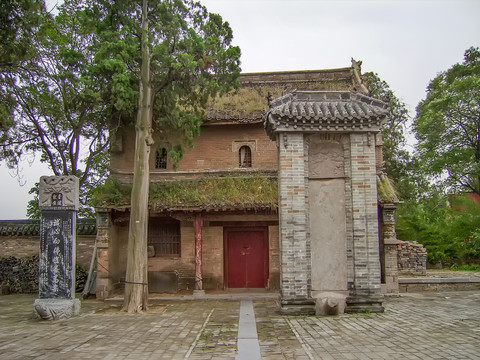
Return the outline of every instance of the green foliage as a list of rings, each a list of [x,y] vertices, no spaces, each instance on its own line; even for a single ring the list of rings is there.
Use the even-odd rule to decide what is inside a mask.
[[[169,0],[167,1],[149,1],[147,5],[148,16],[151,83],[153,90],[153,129],[156,133],[156,139],[167,149],[172,160],[178,163],[187,148],[193,144],[193,138],[199,134],[201,124],[205,116],[204,109],[209,99],[225,94],[233,88],[238,87],[240,49],[231,45],[233,35],[230,27],[219,15],[208,12],[206,8],[193,1]],[[82,1],[85,18],[94,24],[98,41],[96,45],[96,69],[99,75],[104,76],[107,83],[112,83],[112,98],[116,100],[117,109],[132,110],[131,123],[138,109],[139,75],[141,61],[140,42],[141,38],[142,10],[139,2],[120,1],[114,2],[98,0],[93,2],[89,1]]]
[[[122,184],[117,180],[112,178],[108,178],[103,185],[98,186],[92,190],[92,194],[91,201],[94,206],[109,205],[114,205],[118,206],[128,204],[130,199],[131,189],[131,185]]]
[[[383,149],[383,156],[385,164],[385,170],[388,176],[393,182],[400,200],[416,199],[419,186],[423,186],[421,178],[417,176],[416,167],[416,160],[412,158],[406,148],[405,134],[409,119],[408,112],[405,104],[397,98],[386,82],[379,77],[376,73],[369,72],[362,75],[363,78],[371,92],[371,96],[383,101],[388,104],[390,114],[387,123],[382,127]]]
[[[395,189],[391,181],[387,176],[383,175],[379,175],[378,177],[377,175],[377,190],[379,201],[384,202],[396,203],[399,201],[396,190]]]
[[[459,259],[463,260],[474,259],[480,259],[480,206],[474,202],[465,198],[450,201],[443,195],[437,193],[427,198],[423,199],[418,203],[408,203],[399,205],[397,221],[397,237],[409,241],[417,241],[426,246],[428,253],[428,259],[429,263],[449,262]]]
[[[479,271],[480,269],[480,265],[476,264],[464,264],[459,266],[455,263],[452,265],[451,265],[449,269],[455,271]]]
[[[95,43],[94,28],[84,21],[84,16],[79,5],[75,0],[64,4],[55,18],[43,13],[38,31],[31,34],[30,42],[35,55],[25,58],[20,66],[11,67],[2,74],[3,80],[0,84],[0,92],[9,94],[9,103],[12,107],[13,120],[1,135],[0,158],[5,159],[9,167],[16,167],[28,156],[40,155],[40,160],[48,165],[54,175],[74,175],[79,178],[81,199],[81,214],[91,214],[88,204],[89,191],[105,178],[109,144],[108,131],[118,124],[121,115],[108,100],[110,92],[109,85],[95,73]],[[32,202],[28,210],[30,217],[39,215]]]
[[[418,142],[416,149],[416,155],[420,162],[422,172],[438,183],[454,191],[472,191],[480,195],[480,49],[472,47],[466,51],[463,63],[454,65],[448,70],[441,73],[431,81],[427,89],[427,97],[417,106],[417,114],[414,124],[414,129]]]
[[[34,53],[34,49],[32,49],[32,39],[46,15],[45,4],[43,0],[2,0],[0,3],[0,73],[6,69],[20,65],[23,61]]]
[[[39,28],[43,20],[49,17],[45,9],[45,5],[43,0],[2,0],[0,3],[0,141],[4,142],[4,136],[3,132],[14,124],[13,119],[13,114],[15,106],[15,98],[1,85],[4,81],[5,73],[21,67],[26,67],[26,61],[35,57],[36,53],[36,49],[32,45],[34,37],[39,35]]]
[[[41,215],[41,212],[39,208],[39,193],[38,186],[39,188],[39,184],[38,182],[29,190],[29,194],[34,196],[33,199],[28,202],[27,207],[27,212],[26,214],[29,219],[40,219]]]

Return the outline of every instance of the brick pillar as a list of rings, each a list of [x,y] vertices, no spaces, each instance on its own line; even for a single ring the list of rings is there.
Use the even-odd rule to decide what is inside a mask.
[[[295,313],[302,312],[302,306],[313,303],[310,297],[311,266],[310,261],[310,248],[307,236],[307,216],[308,206],[306,198],[306,188],[304,154],[304,135],[300,133],[284,133],[278,135],[279,153],[279,216],[280,256],[281,270],[280,285],[282,301],[282,311],[286,313]]]
[[[109,246],[111,242],[111,238],[110,233],[112,224],[110,214],[107,209],[96,209],[97,231],[96,239],[97,251],[97,268],[96,291],[96,299],[104,299],[108,297],[113,289],[113,284],[110,266],[111,262],[109,256],[111,250]]]
[[[382,311],[380,295],[380,266],[378,228],[377,194],[376,177],[375,144],[375,138],[373,134],[367,133],[350,133],[351,169],[352,228],[353,238],[353,268],[354,274],[353,287],[347,300],[347,312],[354,312],[366,310],[377,311]]]

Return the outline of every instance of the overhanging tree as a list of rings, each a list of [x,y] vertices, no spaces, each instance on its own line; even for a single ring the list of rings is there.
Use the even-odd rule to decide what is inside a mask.
[[[43,0],[2,0],[0,3],[0,83],[4,82],[3,74],[19,67],[24,66],[25,62],[35,56],[36,52],[32,45],[32,41],[39,29],[43,21],[49,15],[46,14],[45,5]],[[0,86],[0,132],[13,124],[13,117],[12,115],[15,102],[8,92],[4,92],[4,88]]]
[[[3,80],[0,84],[0,92],[8,93],[13,107],[11,114],[13,122],[1,135],[0,156],[11,167],[17,167],[25,157],[40,154],[40,160],[47,164],[55,175],[74,175],[79,177],[82,197],[85,201],[89,189],[96,186],[105,176],[109,141],[107,130],[113,126],[112,114],[119,113],[108,100],[109,91],[103,80],[97,76],[94,60],[94,46],[96,39],[91,28],[86,27],[82,18],[83,14],[74,2],[67,2],[54,19],[45,14],[37,31],[29,40],[34,50],[29,51],[32,55],[24,58],[21,63],[11,67],[2,74]],[[82,207],[88,212],[89,207]]]
[[[128,245],[127,267],[123,310],[130,312],[139,312],[147,309],[147,233],[148,225],[149,155],[153,140],[152,132],[156,131],[162,145],[168,148],[171,159],[177,162],[199,131],[208,99],[228,91],[238,85],[240,49],[231,45],[232,32],[229,26],[219,15],[210,13],[197,2],[177,0],[151,1],[144,0],[141,4],[128,1],[118,1],[114,3],[99,1],[87,6],[88,17],[98,23],[96,32],[101,40],[97,53],[98,65],[115,70],[111,78],[124,77],[128,79],[136,78],[138,86],[126,80],[120,87],[126,93],[136,93],[137,104],[129,103],[137,112],[135,125],[136,143]]]
[[[417,114],[414,124],[414,131],[418,140],[416,147],[416,154],[421,163],[422,171],[438,183],[454,190],[468,191],[480,194],[480,48],[471,47],[465,53],[463,63],[454,65],[449,69],[441,73],[431,81],[427,89],[427,97],[417,105]]]

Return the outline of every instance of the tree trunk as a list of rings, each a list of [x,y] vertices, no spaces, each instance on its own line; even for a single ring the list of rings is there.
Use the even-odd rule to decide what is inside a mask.
[[[148,35],[147,1],[143,0],[142,13],[142,60],[139,99],[139,107],[135,127],[136,135],[133,186],[131,196],[131,208],[129,228],[127,263],[124,300],[122,310],[131,313],[146,311],[148,304],[147,260],[148,212],[149,177],[149,156],[152,143],[152,95],[150,77],[150,59]]]

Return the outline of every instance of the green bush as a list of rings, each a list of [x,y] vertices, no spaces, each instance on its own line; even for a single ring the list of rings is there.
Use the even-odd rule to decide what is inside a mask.
[[[458,266],[455,262],[450,268],[450,270],[456,271],[460,270],[461,271],[476,271],[480,270],[480,265],[476,264],[465,264]]]
[[[397,235],[399,239],[410,241],[416,241],[424,245],[428,251],[428,263],[436,263],[453,262],[457,260],[467,260],[480,259],[480,206],[471,200],[465,199],[455,199],[452,204],[446,196],[436,195],[416,203],[406,203],[399,206],[397,221]]]

